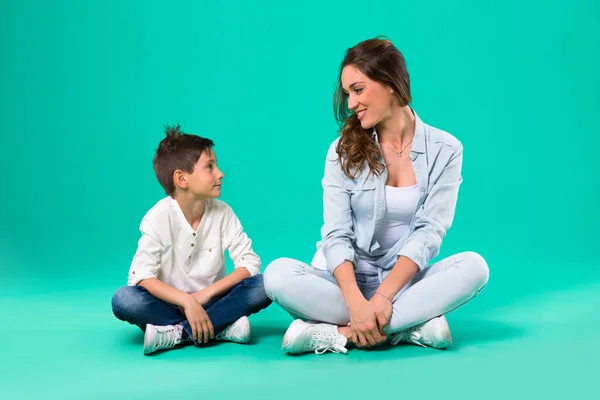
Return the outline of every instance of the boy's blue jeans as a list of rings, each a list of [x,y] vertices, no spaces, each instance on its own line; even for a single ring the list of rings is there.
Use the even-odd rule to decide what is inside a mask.
[[[146,324],[163,326],[181,324],[187,335],[197,346],[198,344],[192,337],[192,330],[184,314],[179,311],[178,306],[165,302],[155,297],[144,288],[140,286],[125,286],[117,290],[112,299],[112,307],[114,315],[119,319],[138,326],[145,332]],[[271,300],[267,296],[264,289],[263,276],[260,274],[255,276],[245,279],[235,286],[228,292],[211,300],[208,304],[203,306],[214,328],[214,335],[218,334],[238,319],[256,313],[271,304]]]

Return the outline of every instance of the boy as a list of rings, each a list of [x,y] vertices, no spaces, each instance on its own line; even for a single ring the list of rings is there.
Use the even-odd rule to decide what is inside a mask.
[[[113,312],[117,318],[139,326],[144,332],[144,355],[190,341],[197,346],[213,339],[244,343],[250,340],[250,327],[247,316],[267,307],[271,302],[265,294],[258,256],[252,250],[251,241],[243,231],[240,222],[229,206],[215,199],[220,196],[223,173],[218,169],[212,140],[183,133],[178,126],[166,128],[166,138],[161,141],[154,159],[154,168],[157,178],[167,195],[145,214],[140,226],[141,237],[129,271],[128,286],[118,289],[112,300]],[[225,277],[224,252],[227,248],[235,267],[233,272]]]

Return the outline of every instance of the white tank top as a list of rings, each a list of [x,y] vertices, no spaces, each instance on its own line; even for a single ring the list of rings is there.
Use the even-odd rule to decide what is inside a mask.
[[[416,209],[420,196],[420,192],[417,185],[406,187],[394,187],[385,185],[386,207],[386,213],[375,234],[375,238],[380,245],[380,249],[388,250],[394,246],[400,240],[405,239],[408,234],[410,225]]]
[[[391,249],[399,240],[406,240],[409,232],[410,224],[415,213],[420,196],[420,192],[417,185],[406,187],[394,187],[385,185],[386,207],[386,213],[375,234],[375,238],[380,245],[380,248],[385,251]],[[374,275],[378,274],[378,269],[366,261],[358,258],[356,265],[355,273],[359,273],[369,275]],[[316,268],[325,270],[327,269],[325,256],[319,247],[312,261],[311,265]]]
[[[375,238],[379,244],[381,250],[386,251],[392,248],[397,242],[406,240],[409,234],[410,224],[415,213],[420,196],[419,187],[415,184],[414,186],[406,187],[401,187],[385,186],[386,208],[386,213],[382,221],[375,232]],[[356,267],[356,273],[371,274],[377,273],[377,267],[374,266],[363,260],[359,260]]]

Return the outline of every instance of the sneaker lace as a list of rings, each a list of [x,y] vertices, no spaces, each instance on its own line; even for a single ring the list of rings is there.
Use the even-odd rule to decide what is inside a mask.
[[[165,347],[169,348],[173,347],[176,343],[177,331],[176,333],[177,328],[173,326],[169,327],[158,327],[156,328],[159,333],[156,344],[156,348],[161,348]]]
[[[313,333],[312,336],[312,340],[310,344],[310,348],[314,350],[316,354],[323,354],[328,351],[335,353],[347,353],[347,349],[343,346],[339,344],[335,343],[335,341],[338,337],[338,334],[332,333]]]
[[[424,337],[418,330],[414,330],[416,331],[411,332],[409,336],[409,341],[410,339],[413,343],[418,345],[422,347],[427,347],[423,342]]]
[[[215,336],[215,339],[221,339],[230,335],[231,332],[230,331],[231,327],[228,327]]]

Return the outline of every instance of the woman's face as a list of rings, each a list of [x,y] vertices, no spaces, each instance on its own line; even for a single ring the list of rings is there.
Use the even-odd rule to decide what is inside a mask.
[[[341,75],[341,82],[344,92],[348,97],[348,108],[356,113],[363,129],[369,129],[391,117],[394,103],[395,97],[391,88],[370,79],[357,68],[353,65],[349,65],[343,68]]]

